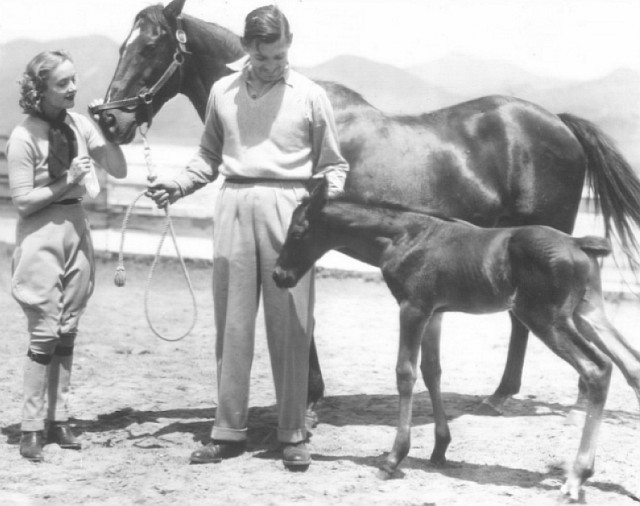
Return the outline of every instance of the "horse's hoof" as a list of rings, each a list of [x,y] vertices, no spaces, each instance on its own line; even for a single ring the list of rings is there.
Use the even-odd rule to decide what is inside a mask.
[[[305,424],[306,428],[308,431],[315,428],[318,424],[319,420],[319,418],[316,412],[310,409],[309,408],[306,412],[305,417]]]
[[[476,409],[476,414],[482,416],[503,416],[503,411],[499,406],[492,402],[490,398],[485,398],[482,402]]]
[[[448,461],[447,460],[445,456],[438,456],[432,455],[430,458],[430,462],[432,466],[440,468],[449,467]]]

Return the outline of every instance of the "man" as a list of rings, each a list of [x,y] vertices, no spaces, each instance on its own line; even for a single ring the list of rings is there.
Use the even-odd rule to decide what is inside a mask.
[[[249,56],[239,71],[219,80],[212,88],[199,152],[178,177],[150,185],[148,193],[160,208],[191,193],[222,175],[226,178],[217,196],[214,214],[214,239],[213,292],[217,337],[216,348],[218,391],[218,405],[210,443],[191,454],[191,463],[211,463],[242,454],[246,446],[250,372],[254,349],[255,320],[262,291],[267,336],[278,409],[278,438],[283,446],[283,463],[289,469],[305,469],[312,461],[306,445],[305,418],[310,340],[312,327],[314,295],[313,274],[308,275],[292,290],[280,290],[273,281],[272,273],[294,209],[306,194],[305,184],[312,178],[326,177],[330,196],[342,191],[349,166],[340,153],[332,108],[323,89],[288,67],[288,53],[292,40],[288,20],[276,6],[265,6],[252,11],[246,18],[242,43]]]

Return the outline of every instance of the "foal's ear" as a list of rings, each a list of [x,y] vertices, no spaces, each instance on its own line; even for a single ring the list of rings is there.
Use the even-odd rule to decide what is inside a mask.
[[[309,193],[309,210],[312,211],[318,210],[326,202],[328,185],[326,178],[322,177],[317,179],[312,179],[308,189]]]
[[[178,17],[181,13],[183,9],[186,0],[174,0],[170,3],[164,7],[163,11],[165,15],[168,19],[174,19]]]

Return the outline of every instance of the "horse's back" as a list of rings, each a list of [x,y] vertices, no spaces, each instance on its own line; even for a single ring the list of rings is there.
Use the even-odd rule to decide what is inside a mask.
[[[573,223],[584,179],[585,165],[583,150],[577,139],[558,117],[538,106],[516,98],[501,96],[488,96],[416,116],[388,116],[364,102],[354,101],[351,107],[337,113],[342,149],[352,170],[346,183],[349,190],[366,196],[437,208],[446,214],[486,226],[535,223],[545,223],[568,231]]]

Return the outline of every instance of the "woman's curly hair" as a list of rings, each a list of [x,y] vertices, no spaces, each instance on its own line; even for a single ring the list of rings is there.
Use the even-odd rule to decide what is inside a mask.
[[[57,66],[66,61],[73,62],[71,54],[64,50],[57,50],[53,51],[44,51],[35,56],[27,65],[22,78],[18,83],[20,86],[20,95],[19,104],[25,114],[32,114],[41,113],[41,101],[42,95],[47,87],[47,81],[51,73]]]

